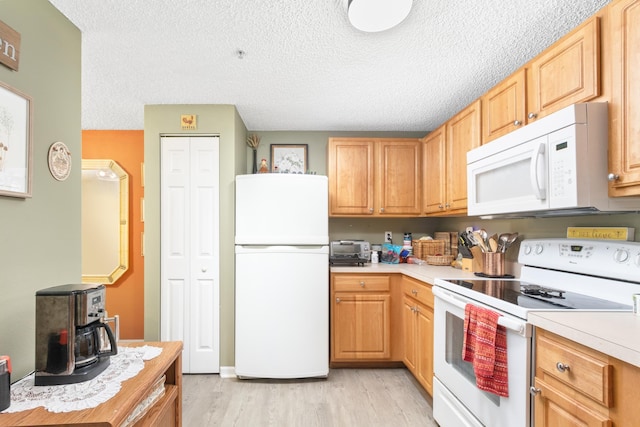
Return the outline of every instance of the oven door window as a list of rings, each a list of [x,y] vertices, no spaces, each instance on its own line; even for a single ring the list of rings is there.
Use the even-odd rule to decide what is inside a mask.
[[[474,373],[473,365],[469,362],[463,360],[462,355],[464,336],[464,320],[450,312],[446,312],[446,348],[445,359],[446,363],[452,367],[462,375],[472,384],[476,385],[476,377]],[[478,392],[482,393],[492,402],[497,406],[500,406],[500,399],[497,395],[476,389]]]

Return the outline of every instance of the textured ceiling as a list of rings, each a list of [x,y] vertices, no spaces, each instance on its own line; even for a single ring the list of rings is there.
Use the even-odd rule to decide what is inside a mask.
[[[82,31],[82,129],[143,129],[145,104],[234,104],[249,130],[426,131],[436,127],[606,4],[609,0],[415,0],[408,18],[397,27],[382,33],[363,33],[351,27],[346,18],[346,0],[49,0]],[[239,60],[238,49],[247,53]]]

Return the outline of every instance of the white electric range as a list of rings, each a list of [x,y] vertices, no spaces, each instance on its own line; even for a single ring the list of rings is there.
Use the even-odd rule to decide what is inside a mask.
[[[537,311],[566,310],[593,311],[632,311],[633,294],[640,293],[640,243],[632,242],[564,239],[523,240],[520,246],[518,262],[523,265],[519,279],[481,278],[470,280],[436,279],[434,289],[434,393],[433,397],[434,417],[441,427],[471,426],[476,427],[529,427],[533,425],[530,391],[533,361],[532,327],[527,321],[528,312]],[[506,328],[509,397],[501,397],[478,389],[472,364],[462,359],[464,316],[466,303],[497,311],[501,316],[497,323]]]

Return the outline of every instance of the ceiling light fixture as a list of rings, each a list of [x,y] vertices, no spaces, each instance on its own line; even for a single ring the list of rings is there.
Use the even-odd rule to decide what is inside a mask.
[[[412,6],[412,0],[348,0],[348,16],[349,20],[354,27],[365,32],[380,32],[391,28],[402,22],[408,15]]]

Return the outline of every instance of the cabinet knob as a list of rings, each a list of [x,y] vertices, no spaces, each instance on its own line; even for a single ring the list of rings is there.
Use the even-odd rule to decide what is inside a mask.
[[[447,204],[446,202],[445,207],[447,210],[450,206],[450,204],[448,203]]]
[[[415,313],[416,309],[414,306],[412,306],[410,307],[411,311]]]
[[[531,395],[535,396],[541,393],[541,391],[540,389],[535,387],[536,386],[531,386],[529,390]]]
[[[439,209],[443,209],[444,208],[443,204],[439,204],[438,207]]]
[[[207,272],[207,268],[203,268],[200,270],[204,273]]]
[[[412,289],[411,292],[413,295],[417,295],[418,291],[416,289]]]
[[[558,362],[556,365],[556,367],[559,372],[564,373],[565,371],[569,371],[570,369],[569,365],[563,364],[562,362]]]
[[[514,126],[519,126],[523,123],[521,121],[517,120],[516,119],[513,123]]]
[[[613,182],[619,180],[619,174],[609,173],[607,177],[608,181]]]
[[[360,283],[359,283],[361,287],[364,287],[365,286],[365,282],[364,281],[360,281]]]
[[[380,208],[380,212],[383,213],[385,212],[385,209],[384,208]]]
[[[340,303],[341,302],[340,298],[336,298],[336,303]]]
[[[529,112],[527,117],[530,119],[533,119],[537,117],[537,113],[531,112]]]
[[[369,208],[369,212],[372,213],[374,212],[374,209],[373,208]]]

